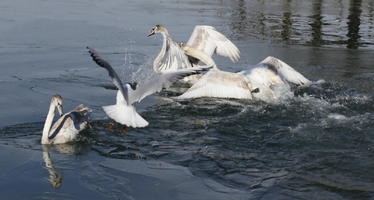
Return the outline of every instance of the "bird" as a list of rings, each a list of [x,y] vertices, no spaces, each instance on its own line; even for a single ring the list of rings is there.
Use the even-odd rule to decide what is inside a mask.
[[[205,97],[231,98],[240,99],[249,99],[262,100],[268,102],[278,99],[287,92],[290,91],[289,83],[297,85],[307,85],[312,82],[306,78],[290,66],[281,60],[271,56],[269,56],[256,65],[248,67],[246,70],[236,73],[222,71],[217,68],[208,72],[180,96],[176,97],[178,99],[183,99]]]
[[[308,84],[310,81],[287,64],[277,58],[270,56],[266,58],[258,64],[238,73],[227,72],[219,69],[212,57],[214,53],[228,57],[235,63],[240,57],[240,51],[233,43],[222,34],[217,31],[212,26],[200,25],[195,26],[194,30],[190,38],[186,44],[175,42],[170,36],[164,25],[155,25],[148,36],[160,33],[163,37],[163,45],[161,51],[154,61],[153,66],[155,71],[160,72],[196,66],[200,61],[208,65],[212,65],[214,68],[202,76],[192,78],[188,77],[187,82],[193,85],[180,96],[175,98],[180,99],[206,97],[230,98],[243,99],[258,99],[266,101],[270,101],[279,98],[282,94],[277,91],[282,88],[289,92],[289,83],[300,85]]]
[[[78,133],[88,127],[89,123],[88,124],[89,119],[88,114],[89,109],[82,104],[78,106],[70,112],[64,114],[62,108],[62,104],[63,98],[57,94],[52,96],[49,110],[44,124],[41,141],[41,144],[61,144],[71,142],[78,140]],[[54,124],[53,121],[54,117],[56,108],[60,116],[60,117]]]
[[[203,25],[196,25],[187,43],[179,43],[173,40],[169,34],[165,26],[161,25],[155,25],[152,29],[148,37],[160,32],[163,37],[163,44],[161,50],[156,58],[154,59],[153,66],[154,71],[162,73],[179,69],[190,68],[198,65],[199,60],[207,65],[212,65],[215,69],[214,60],[210,57],[215,53],[222,56],[229,57],[235,63],[240,57],[240,51],[228,38],[211,26]]]
[[[106,69],[114,85],[118,88],[115,105],[103,106],[103,109],[107,116],[120,124],[135,128],[146,127],[149,123],[141,116],[137,113],[136,109],[133,104],[136,102],[139,102],[147,96],[160,91],[164,88],[171,87],[169,86],[178,80],[190,75],[198,74],[206,72],[212,68],[212,66],[203,66],[186,69],[182,69],[175,71],[161,74],[159,73],[155,73],[146,80],[135,85],[127,83],[123,85],[121,80],[110,64],[102,58],[99,55],[93,48],[87,47],[89,53],[95,63],[101,67]]]

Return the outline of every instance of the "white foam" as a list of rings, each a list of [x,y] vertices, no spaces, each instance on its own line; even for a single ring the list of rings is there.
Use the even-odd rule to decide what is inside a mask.
[[[328,115],[328,118],[338,120],[347,120],[347,117],[341,114],[336,113],[332,113]]]
[[[294,127],[289,127],[290,132],[292,133],[296,133],[301,132],[299,131],[303,129],[308,125],[304,123],[299,123],[296,127],[292,128]]]

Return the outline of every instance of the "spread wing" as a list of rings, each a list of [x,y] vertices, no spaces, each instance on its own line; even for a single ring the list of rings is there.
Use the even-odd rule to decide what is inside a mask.
[[[248,82],[244,76],[236,73],[227,72],[218,70],[211,70],[203,76],[184,93],[176,98],[183,99],[205,97],[232,98],[247,99],[252,99],[252,93],[253,89],[251,84]]]
[[[214,61],[211,56],[206,54],[206,53],[202,51],[191,47],[187,45],[183,45],[182,48],[184,50],[185,54],[189,56],[199,60],[206,64],[206,65],[216,67],[216,65]]]
[[[175,82],[180,79],[183,79],[184,77],[196,74],[200,74],[207,71],[212,68],[212,66],[206,67],[208,66],[202,66],[198,67],[195,67],[186,69],[182,69],[172,72],[168,72],[160,74],[161,73],[156,73],[152,75],[149,79],[141,83],[139,83],[139,85],[134,91],[130,86],[126,85],[128,90],[129,90],[129,96],[130,104],[134,103],[135,102],[139,102],[144,98],[147,96],[160,91],[164,88],[168,88],[169,87]]]
[[[228,57],[234,62],[238,61],[240,57],[240,52],[238,48],[225,36],[219,32],[212,26],[204,26],[200,25],[195,27],[187,43],[187,45],[204,52],[208,55],[211,56],[215,53],[222,56]]]
[[[121,92],[123,96],[127,103],[129,102],[128,97],[128,92],[127,88],[123,87],[123,85],[119,77],[109,63],[99,56],[97,52],[93,49],[89,47],[86,48],[89,50],[90,55],[95,62],[101,67],[105,68],[108,72],[109,76],[110,76],[113,83]]]
[[[281,76],[281,78],[287,81],[298,85],[302,85],[310,83],[311,82],[300,73],[290,66],[279,59],[269,56],[259,63],[259,64],[266,65],[270,70],[274,70],[277,74]]]
[[[168,36],[165,40],[166,44],[161,51],[158,57],[154,60],[153,67],[156,72],[174,71],[180,69],[188,68],[192,67],[187,57],[184,52],[180,47],[178,43],[174,41],[169,37]]]

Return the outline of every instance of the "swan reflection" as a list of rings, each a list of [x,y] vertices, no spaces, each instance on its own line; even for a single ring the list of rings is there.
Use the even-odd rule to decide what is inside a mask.
[[[49,183],[50,183],[52,187],[56,189],[60,187],[62,182],[62,174],[59,173],[55,170],[54,165],[51,159],[49,151],[49,147],[46,145],[44,145],[42,146],[43,150],[43,158],[45,165],[46,169],[48,170],[49,176]]]
[[[75,155],[80,154],[84,152],[88,149],[88,145],[86,144],[58,144],[56,145],[42,145],[43,154],[42,155],[45,166],[45,167],[48,171],[49,175],[48,180],[51,185],[54,189],[57,189],[61,187],[62,181],[62,177],[63,179],[62,173],[57,171],[50,155],[50,151],[54,151],[60,154],[69,155]]]

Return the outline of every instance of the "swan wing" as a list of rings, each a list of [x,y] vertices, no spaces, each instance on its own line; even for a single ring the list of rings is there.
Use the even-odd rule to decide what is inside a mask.
[[[168,88],[169,87],[175,82],[186,77],[191,75],[204,73],[212,68],[211,66],[198,66],[200,67],[196,67],[190,68],[177,70],[177,71],[162,73],[163,74],[157,73],[153,74],[149,79],[141,83],[139,83],[139,86],[134,90],[128,85],[126,85],[128,89],[129,93],[130,103],[139,102],[147,96],[160,91],[164,88]]]
[[[300,73],[290,66],[281,60],[274,57],[269,56],[259,63],[260,64],[267,66],[267,68],[276,72],[283,79],[287,81],[298,85],[302,85],[310,83],[311,82]]]
[[[95,63],[101,67],[105,68],[108,72],[109,76],[110,76],[113,83],[121,92],[124,98],[128,105],[129,100],[128,99],[128,92],[127,88],[123,87],[122,81],[121,80],[110,64],[102,58],[99,55],[95,50],[89,47],[86,48],[89,50],[89,53]]]
[[[195,98],[204,97],[231,98],[248,99],[252,99],[252,92],[254,89],[243,75],[234,73],[217,70],[212,70],[206,74],[201,78],[190,88],[183,94],[177,97],[179,99]]]
[[[209,66],[215,66],[213,67],[217,68],[215,63],[211,56],[210,56],[204,52],[200,50],[194,48],[187,45],[183,45],[182,48],[183,49],[185,54],[191,57],[195,58]]]
[[[62,116],[54,123],[48,138],[50,140],[54,139],[58,134],[70,128],[75,128],[78,132],[82,130],[86,127],[88,120],[87,112],[88,108],[82,105],[80,105],[75,109],[67,113]],[[78,107],[79,109],[83,108],[85,110],[77,110]]]
[[[194,29],[187,43],[187,45],[204,52],[208,55],[211,56],[215,53],[222,56],[228,57],[234,62],[238,61],[240,57],[240,52],[238,48],[225,36],[221,33],[217,31],[214,27],[210,26],[198,25]]]
[[[181,48],[179,44],[171,39],[170,37],[166,37],[166,48],[161,51],[164,52],[160,54],[160,57],[156,58],[153,64],[153,67],[156,72],[160,72],[173,71],[180,69],[190,68],[192,67],[189,60],[187,56]]]
[[[65,114],[54,123],[48,136],[48,139],[51,140],[55,138],[61,131],[64,127],[64,124],[66,127],[67,118],[68,120],[69,116],[68,114]]]
[[[81,104],[75,108],[75,109],[71,111],[69,115],[74,125],[75,129],[79,130],[79,131],[85,128],[89,120],[89,118],[88,114],[89,110],[88,107],[87,107],[82,104]]]

